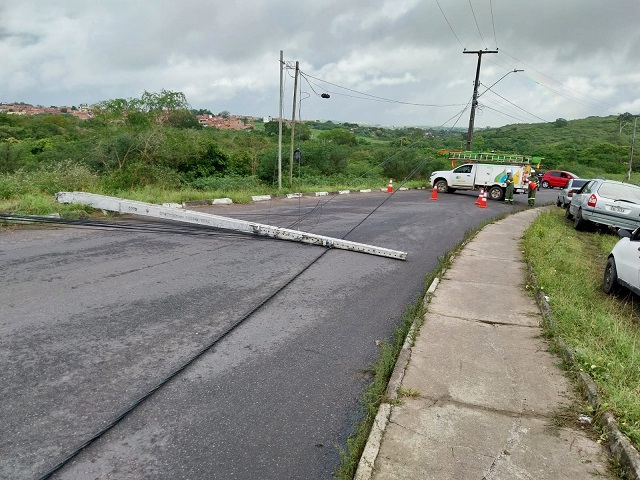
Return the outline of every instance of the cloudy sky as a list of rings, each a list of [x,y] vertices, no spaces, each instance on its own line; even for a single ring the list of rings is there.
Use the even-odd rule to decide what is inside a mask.
[[[22,102],[38,105],[70,106],[118,98],[139,98],[143,92],[183,91],[192,108],[205,108],[217,113],[226,110],[236,115],[279,116],[280,50],[284,56],[284,116],[291,118],[295,61],[299,62],[301,72],[296,115],[304,120],[319,119],[394,126],[467,126],[478,54],[462,51],[499,50],[482,56],[476,127],[572,119],[640,111],[640,0],[325,0],[319,1],[291,0],[0,0],[0,102]]]

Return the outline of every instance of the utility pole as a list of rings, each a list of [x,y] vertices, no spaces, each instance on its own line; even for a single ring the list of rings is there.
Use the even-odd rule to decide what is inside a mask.
[[[296,108],[297,98],[297,91],[299,68],[299,63],[297,60],[296,63],[294,81],[293,104],[292,112],[291,135],[290,155],[289,170],[289,185],[292,186],[293,184],[292,180],[293,172],[294,150],[294,141],[295,119]]]
[[[281,190],[282,188],[282,131],[283,109],[283,70],[284,66],[283,57],[283,52],[281,49],[280,54],[280,88],[279,111],[279,125],[278,148],[278,189]]]
[[[475,117],[475,113],[478,101],[477,102],[478,94],[478,88],[480,84],[479,78],[481,63],[482,54],[493,53],[498,53],[498,50],[492,51],[486,50],[470,51],[464,50],[463,53],[468,54],[477,54],[478,58],[477,67],[474,85],[474,90],[472,100],[472,104],[470,116],[468,133],[467,138],[467,145],[466,150],[471,152],[472,148],[473,134]]]
[[[637,120],[638,117],[635,117],[634,122],[634,126],[631,144],[630,155],[628,166],[627,174],[626,178],[628,182],[630,181],[632,168],[632,164],[633,154],[635,139]]]

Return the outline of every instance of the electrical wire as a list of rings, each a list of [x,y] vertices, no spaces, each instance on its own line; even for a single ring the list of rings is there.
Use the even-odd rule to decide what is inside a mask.
[[[537,118],[542,121],[548,123],[548,121],[531,113],[524,109],[492,90],[487,90],[483,93],[489,92],[499,97],[510,104],[526,113],[531,116]],[[481,83],[481,85],[485,86],[486,87],[485,85]]]
[[[471,3],[471,0],[468,0],[468,2],[472,12],[472,15],[474,19],[480,38],[485,47],[485,49],[488,49],[483,37],[477,20],[473,7]]]
[[[492,26],[494,35],[494,38],[496,49],[498,49],[498,45],[496,33],[495,26],[493,11],[492,4],[492,0],[489,1],[490,5],[490,10],[492,22]]]
[[[113,428],[122,420],[132,412],[145,401],[166,385],[174,378],[198,360],[260,309],[268,303],[322,258],[329,250],[325,249],[299,272],[290,277],[287,281],[240,318],[234,322],[222,332],[218,334],[206,345],[185,361],[184,363],[174,370],[152,388],[141,396],[106,425],[104,426],[90,438],[78,447],[39,478],[39,480],[47,480],[93,443]]]
[[[352,96],[352,98],[359,98],[363,100],[367,100],[378,101],[386,103],[390,103],[408,105],[426,107],[455,107],[463,105],[461,104],[427,104],[408,102],[391,99],[361,92],[330,82],[300,71],[300,73],[310,86],[316,95],[319,95],[314,89],[309,78],[325,83],[332,86],[352,92],[367,98]],[[329,92],[337,95],[350,96],[345,94],[341,94],[337,92]]]
[[[453,29],[453,28],[447,18],[438,0],[435,0],[446,22],[454,36],[462,48],[465,49],[464,45],[462,43]]]
[[[522,61],[505,51],[501,50],[500,52],[503,53],[521,64],[547,78],[553,82],[565,88],[574,92],[583,97],[585,97],[595,102],[594,107],[596,103],[604,106],[600,108],[610,111],[612,110],[611,107],[588,95],[582,93],[547,75]],[[537,84],[552,91],[550,88],[532,79],[531,80]],[[572,100],[572,98],[568,96],[565,96],[566,99]],[[554,91],[554,93],[560,94],[559,93]]]

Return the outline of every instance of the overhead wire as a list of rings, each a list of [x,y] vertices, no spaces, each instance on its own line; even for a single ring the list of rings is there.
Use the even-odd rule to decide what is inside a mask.
[[[472,15],[474,19],[479,35],[485,47],[485,49],[488,49],[481,32],[474,10],[472,5],[471,0],[468,0],[469,5],[471,9]]]
[[[548,120],[546,120],[536,115],[531,113],[507,99],[501,95],[492,90],[487,90],[486,92],[492,93],[520,110],[521,110],[531,116],[543,121],[544,122],[548,123]],[[481,83],[483,86],[485,85]]]
[[[462,43],[457,35],[454,30],[446,16],[438,0],[435,0],[444,18],[452,33],[462,48],[465,49],[464,45]]]
[[[323,83],[361,95],[362,97],[351,96],[354,98],[358,98],[365,100],[379,101],[385,103],[390,103],[408,105],[426,107],[448,107],[459,106],[462,104],[426,104],[396,100],[362,92],[346,87],[342,86],[300,71],[301,76],[308,82],[312,89],[310,78]],[[337,95],[350,96],[346,94],[342,94],[338,92],[329,92]],[[314,89],[314,93],[318,94]]]
[[[611,110],[610,106],[600,101],[569,86],[540,71],[515,57],[507,52],[501,49],[500,53],[503,53],[521,64],[543,76],[566,89],[570,90],[574,92],[583,97],[585,97],[596,103],[591,106],[595,107],[595,104],[599,104],[603,106],[599,108],[607,110]],[[545,88],[547,88],[557,94],[561,94],[538,82],[533,79],[530,79],[534,82]],[[578,101],[576,99],[569,96],[561,95],[570,100]]]
[[[494,34],[494,38],[496,49],[498,49],[498,45],[496,33],[495,26],[493,11],[492,4],[492,0],[489,0],[490,7],[490,11],[492,23],[493,32]]]

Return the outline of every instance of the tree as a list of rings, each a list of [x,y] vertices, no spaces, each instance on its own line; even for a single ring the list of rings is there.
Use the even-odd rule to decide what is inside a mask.
[[[335,143],[339,145],[352,146],[357,145],[357,139],[356,135],[352,132],[345,129],[338,128],[323,132],[319,134],[318,138],[322,140],[326,140]]]
[[[555,127],[560,128],[567,126],[568,122],[566,119],[562,118],[558,118],[554,123]]]
[[[277,137],[279,134],[279,122],[271,121],[264,124],[265,133],[271,137]],[[287,125],[283,124],[282,134],[284,139],[290,138],[290,129]]]
[[[165,110],[175,110],[190,109],[185,95],[181,92],[175,92],[163,89],[157,93],[145,91],[138,102],[137,105],[141,110],[151,112],[161,112]]]
[[[192,129],[198,130],[203,128],[194,114],[189,111],[185,109],[183,110],[176,110],[169,112],[169,113],[165,122],[167,125],[175,128]]]
[[[218,115],[219,116],[225,118],[225,119],[229,117],[230,116],[230,112],[226,110],[222,110]]]
[[[634,117],[631,113],[627,112],[624,113],[619,115],[618,114],[617,120],[618,118],[619,126],[619,133],[622,134],[622,131],[625,125],[631,121]]]

